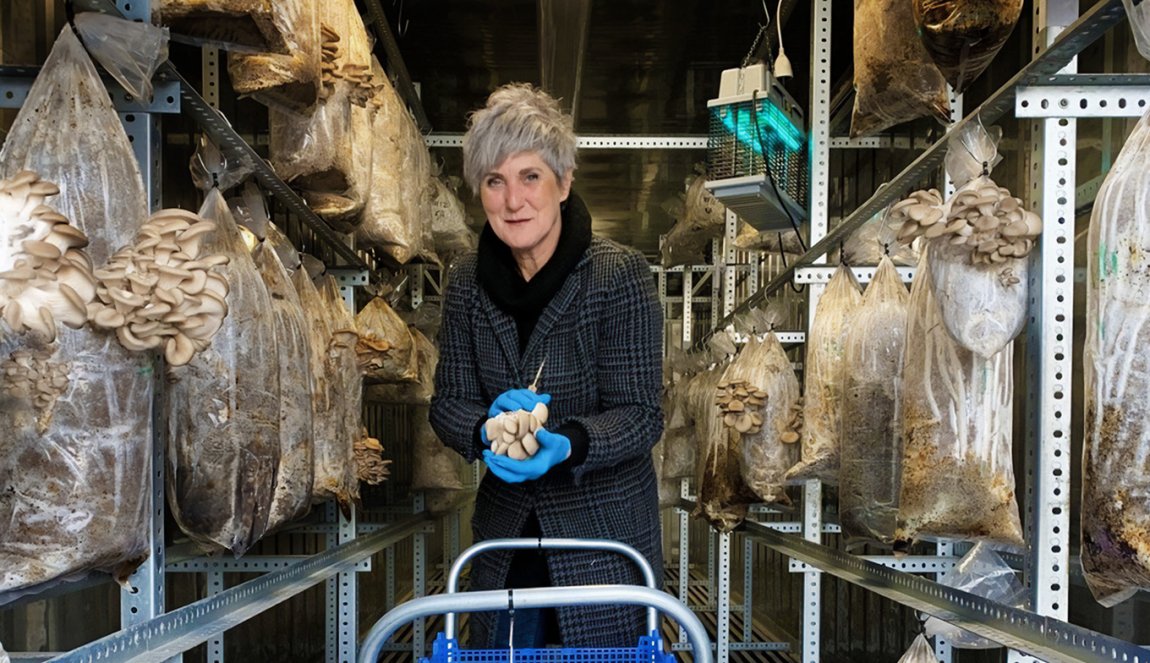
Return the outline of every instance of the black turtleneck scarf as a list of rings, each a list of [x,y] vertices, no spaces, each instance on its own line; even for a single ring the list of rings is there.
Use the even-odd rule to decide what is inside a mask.
[[[520,353],[523,352],[542,312],[562,286],[589,246],[592,235],[592,224],[589,212],[581,199],[572,191],[561,205],[561,226],[558,244],[553,255],[529,282],[524,279],[510,249],[496,236],[489,224],[485,225],[479,238],[477,256],[477,279],[496,306],[513,317],[517,327]]]

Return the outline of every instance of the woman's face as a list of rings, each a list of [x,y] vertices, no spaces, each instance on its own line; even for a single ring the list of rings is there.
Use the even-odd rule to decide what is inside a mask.
[[[511,155],[486,174],[481,181],[481,198],[487,219],[496,235],[507,246],[517,258],[526,258],[541,267],[553,254],[561,232],[560,205],[569,196],[571,180],[569,172],[561,181],[542,158],[535,151],[525,151]]]

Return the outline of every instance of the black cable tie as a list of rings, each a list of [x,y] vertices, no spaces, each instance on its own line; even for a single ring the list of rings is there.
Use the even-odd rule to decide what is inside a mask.
[[[885,242],[884,241],[883,246],[884,255],[888,257],[890,256],[890,252],[889,247],[890,246],[889,242]]]

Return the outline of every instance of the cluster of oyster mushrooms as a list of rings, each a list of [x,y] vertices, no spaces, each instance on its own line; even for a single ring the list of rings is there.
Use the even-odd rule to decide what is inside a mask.
[[[897,238],[900,242],[908,243],[920,235],[930,239],[946,233],[946,223],[942,223],[945,215],[942,197],[938,189],[914,191],[905,199],[897,203],[890,209],[890,224],[899,226]]]
[[[22,333],[29,330],[39,333],[50,343],[56,339],[57,322],[78,329],[87,322],[87,306],[95,295],[96,286],[90,261],[82,249],[88,245],[88,239],[82,231],[70,225],[65,217],[43,202],[46,198],[59,193],[58,187],[31,171],[21,171],[9,180],[0,180],[0,316],[13,333]]]
[[[143,225],[134,243],[117,251],[103,268],[95,271],[99,284],[96,290],[96,301],[89,306],[89,315],[96,328],[114,330],[120,343],[130,351],[142,351],[161,348],[169,365],[178,366],[188,363],[197,352],[206,348],[227,314],[228,280],[215,267],[225,265],[229,258],[221,255],[200,256],[201,243],[205,236],[215,230],[216,224],[186,210],[166,209],[156,213]]]
[[[759,389],[745,380],[728,381],[724,380],[717,385],[717,393],[715,401],[722,413],[724,425],[744,434],[754,434],[760,432],[763,424],[763,415],[762,410],[768,396],[766,392]]]
[[[343,57],[340,35],[328,26],[321,23],[321,88],[320,99],[326,99],[332,95],[337,81],[343,80],[351,84],[350,98],[352,103],[364,107],[375,94],[378,86],[373,79],[370,66],[348,62],[341,66],[339,62]]]
[[[539,444],[534,434],[546,424],[549,414],[547,406],[542,403],[537,403],[531,411],[521,410],[501,413],[485,422],[485,432],[493,453],[500,455],[505,455],[517,460],[523,460],[532,456],[539,450]]]
[[[908,242],[920,234],[927,239],[948,236],[951,244],[968,246],[971,251],[971,263],[976,264],[1004,263],[1011,258],[1025,257],[1032,250],[1034,241],[1042,231],[1042,222],[1039,216],[1025,208],[1021,199],[1012,196],[1009,191],[985,177],[976,181],[978,185],[959,191],[945,207],[937,190],[917,191],[891,208],[892,222],[901,224],[898,235],[899,241]]]
[[[984,178],[981,186],[958,192],[951,201],[947,224],[948,232],[955,233],[950,241],[954,244],[966,244],[972,248],[971,261],[975,264],[1002,263],[1011,258],[1027,256],[1031,251],[1034,241],[1042,231],[1043,224],[1039,216],[1024,207],[1022,200],[1011,195],[1007,189],[996,185],[991,179]]]
[[[389,466],[392,461],[382,459],[383,447],[379,440],[370,436],[365,428],[361,428],[360,437],[354,444],[354,461],[358,480],[373,486],[383,482],[389,474]]]
[[[13,351],[9,357],[0,362],[0,391],[11,397],[29,400],[41,418],[38,426],[41,433],[47,429],[47,415],[51,409],[57,398],[67,388],[70,364],[66,362],[50,362],[53,350],[35,350],[26,348]]]

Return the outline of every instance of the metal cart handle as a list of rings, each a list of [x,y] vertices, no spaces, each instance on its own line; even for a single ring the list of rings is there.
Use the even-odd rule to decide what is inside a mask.
[[[472,558],[482,553],[494,550],[521,549],[536,549],[602,551],[616,552],[629,558],[639,567],[643,575],[646,586],[659,591],[651,565],[645,557],[633,547],[618,541],[607,539],[538,538],[503,538],[484,541],[473,545],[461,553],[450,569],[447,580],[446,590],[448,594],[456,593],[463,568]],[[454,640],[456,623],[455,612],[447,612],[445,620],[445,637]],[[648,632],[658,630],[658,614],[655,608],[651,607],[648,612]]]
[[[548,587],[511,590],[494,590],[425,596],[400,604],[383,616],[370,630],[361,644],[358,663],[375,663],[386,641],[402,625],[413,620],[458,610],[470,612],[503,610],[513,604],[515,608],[539,608],[597,604],[624,605],[644,605],[668,614],[682,626],[689,638],[696,663],[712,663],[713,658],[710,641],[702,624],[694,613],[672,596],[660,590],[630,585],[590,585],[582,586]]]

